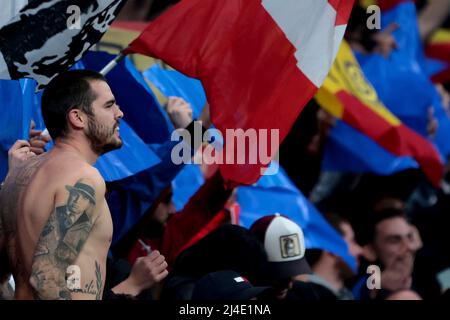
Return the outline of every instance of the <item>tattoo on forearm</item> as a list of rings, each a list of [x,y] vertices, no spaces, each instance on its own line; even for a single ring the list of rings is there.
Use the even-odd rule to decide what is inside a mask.
[[[95,267],[96,281],[97,289],[96,300],[101,300],[102,294],[102,280],[100,266],[98,262],[96,260],[95,263]]]
[[[74,263],[85,243],[93,226],[93,210],[96,204],[94,188],[80,180],[73,186],[65,186],[69,193],[67,204],[56,208],[51,214],[49,219],[43,229],[37,244],[32,265],[30,282],[35,290],[36,297],[40,299],[61,299],[66,300],[71,299],[71,294],[66,282],[66,271],[68,267]]]

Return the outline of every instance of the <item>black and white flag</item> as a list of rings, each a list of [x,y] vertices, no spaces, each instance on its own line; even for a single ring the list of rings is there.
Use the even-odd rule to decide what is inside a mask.
[[[57,74],[68,69],[81,58],[88,49],[98,42],[116,17],[126,0],[84,0],[80,1],[66,0],[31,0],[24,8],[5,25],[0,30],[0,79],[34,78],[38,83],[38,88],[42,88]]]

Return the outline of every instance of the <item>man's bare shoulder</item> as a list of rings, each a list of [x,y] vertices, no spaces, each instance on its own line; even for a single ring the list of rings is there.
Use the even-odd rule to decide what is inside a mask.
[[[106,190],[105,183],[101,175],[97,169],[85,161],[78,157],[62,154],[48,154],[38,156],[23,163],[23,165],[12,173],[7,180],[3,189],[4,194],[2,198],[8,199],[17,204],[18,198],[21,194],[25,194],[24,201],[24,209],[31,203],[33,207],[37,202],[48,202],[44,199],[52,199],[56,200],[56,194],[66,190],[65,185],[72,185],[80,180],[87,181],[97,192],[98,196],[104,196]]]
[[[91,176],[92,180],[101,184],[104,180],[98,170],[90,164],[84,160],[78,157],[67,155],[57,155],[53,157],[51,155],[44,169],[48,174],[55,175],[70,176],[77,175],[85,177]]]
[[[78,167],[77,168],[72,171],[74,171],[74,175],[77,176],[78,180],[82,180],[88,182],[96,189],[99,194],[104,196],[104,195],[106,188],[104,180],[99,171],[94,167],[87,163],[80,163]]]

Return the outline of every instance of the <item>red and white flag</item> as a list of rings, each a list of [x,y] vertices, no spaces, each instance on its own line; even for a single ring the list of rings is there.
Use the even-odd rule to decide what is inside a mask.
[[[140,53],[161,59],[174,68],[188,76],[200,79],[205,90],[210,107],[211,120],[224,136],[225,160],[228,152],[226,134],[227,129],[259,130],[266,129],[269,137],[272,129],[279,130],[279,143],[283,140],[306,103],[311,99],[326,77],[339,48],[354,1],[347,0],[182,0],[150,24],[140,36],[132,42],[126,53]],[[246,148],[247,157],[244,164],[224,164],[219,167],[225,180],[245,184],[255,183],[269,163],[257,156],[256,162],[249,160],[260,152],[258,144]],[[271,157],[278,150],[270,149]]]

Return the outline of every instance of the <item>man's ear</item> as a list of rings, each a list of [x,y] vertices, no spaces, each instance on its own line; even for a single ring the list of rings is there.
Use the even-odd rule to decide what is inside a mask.
[[[362,255],[364,258],[370,262],[375,262],[377,259],[377,255],[373,246],[374,245],[369,244],[362,246],[363,252],[362,250]]]
[[[81,110],[77,109],[73,109],[69,111],[67,118],[68,118],[69,125],[75,129],[80,129],[84,128],[87,124],[87,118],[86,116]]]

